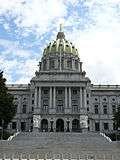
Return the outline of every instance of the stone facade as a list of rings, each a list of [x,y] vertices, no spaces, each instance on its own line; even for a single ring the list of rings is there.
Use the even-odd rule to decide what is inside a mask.
[[[11,131],[24,131],[47,132],[78,132],[97,131],[108,132],[114,130],[114,125],[112,119],[115,111],[117,107],[120,102],[120,86],[109,85],[92,85],[90,79],[84,75],[87,75],[82,69],[82,63],[79,58],[77,49],[73,45],[73,44],[65,39],[64,33],[60,31],[57,36],[56,41],[52,42],[44,49],[43,56],[39,65],[39,71],[36,71],[35,76],[31,79],[30,84],[26,85],[22,84],[14,85],[8,85],[9,92],[14,95],[14,102],[17,108],[17,113],[13,120],[8,127]]]

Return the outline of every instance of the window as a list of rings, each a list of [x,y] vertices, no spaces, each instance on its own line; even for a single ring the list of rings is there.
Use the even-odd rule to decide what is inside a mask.
[[[26,122],[21,122],[21,131],[25,131],[26,129]]]
[[[99,113],[98,106],[99,105],[96,105],[94,106],[95,114],[98,114]]]
[[[32,100],[32,104],[34,104],[34,100]]]
[[[76,113],[79,111],[78,106],[78,101],[76,100],[72,100],[72,111]]]
[[[89,107],[87,107],[87,111],[89,112]]]
[[[77,90],[73,90],[73,94],[76,95],[77,94]]]
[[[115,101],[115,98],[113,98],[112,101]]]
[[[58,94],[62,94],[63,90],[58,90]]]
[[[44,90],[44,94],[48,94],[48,90]]]
[[[16,129],[16,122],[12,122],[12,129]]]
[[[72,68],[72,60],[70,59],[68,60],[67,61],[67,68]]]
[[[55,68],[55,61],[54,60],[50,60],[50,68],[53,69]]]
[[[33,99],[34,98],[34,94],[32,94]]]
[[[108,130],[109,128],[108,123],[104,123],[104,130]]]
[[[95,131],[100,131],[100,127],[99,122],[96,122],[95,125]]]
[[[58,100],[57,103],[57,110],[55,110],[59,113],[63,113],[64,111],[63,100]]]
[[[87,98],[89,98],[89,94],[87,94]]]
[[[103,114],[107,114],[107,105],[103,105]]]
[[[47,68],[46,64],[47,64],[46,60],[44,60],[43,63],[43,70],[46,70]]]
[[[43,100],[43,105],[42,110],[44,113],[48,113],[48,99],[44,99],[46,100]]]
[[[26,113],[26,105],[23,105],[22,112],[22,113]]]
[[[113,124],[113,130],[116,130],[117,128],[114,122]]]
[[[87,104],[88,106],[89,102],[87,99]]]
[[[104,98],[103,101],[106,101],[106,98]]]
[[[32,107],[32,113],[34,111],[34,107]]]
[[[112,113],[115,114],[116,110],[116,106],[114,105],[112,105]]]
[[[78,62],[79,61],[75,60],[75,68],[78,69]]]

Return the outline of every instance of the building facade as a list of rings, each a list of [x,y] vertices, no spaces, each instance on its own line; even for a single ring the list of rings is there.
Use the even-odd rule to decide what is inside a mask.
[[[14,95],[14,102],[17,108],[17,112],[16,115],[10,124],[9,123],[8,129],[12,131],[24,131],[47,132],[86,132],[93,131],[110,132],[114,130],[113,115],[117,108],[120,103],[120,86],[116,85],[93,85],[88,77],[86,77],[86,73],[82,69],[82,63],[80,60],[78,52],[74,45],[65,38],[64,32],[60,31],[58,33],[55,41],[49,43],[49,45],[44,49],[42,58],[39,64],[39,70],[35,72],[35,77],[31,78],[30,84],[14,84],[8,85],[8,89],[10,93]]]

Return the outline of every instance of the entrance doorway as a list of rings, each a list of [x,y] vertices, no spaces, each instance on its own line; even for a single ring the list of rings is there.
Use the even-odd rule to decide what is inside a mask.
[[[58,119],[56,122],[56,132],[64,132],[64,121],[62,119]]]
[[[75,132],[79,132],[80,131],[80,127],[79,120],[78,119],[74,119],[72,122],[72,131]]]
[[[48,132],[48,120],[47,119],[43,119],[41,122],[41,131],[44,132]]]

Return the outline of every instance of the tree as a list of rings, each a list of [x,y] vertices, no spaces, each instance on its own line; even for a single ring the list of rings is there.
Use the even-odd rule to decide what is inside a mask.
[[[118,131],[118,128],[120,128],[120,105],[119,105],[116,112],[115,112],[113,116],[114,118],[113,119],[115,126],[115,127]]]
[[[12,95],[8,93],[8,88],[7,88],[5,83],[6,81],[7,80],[3,77],[3,73],[4,72],[0,71],[0,126],[2,126],[5,130],[7,127],[8,123],[12,120],[15,115],[16,111],[16,108],[13,102],[13,97]]]

